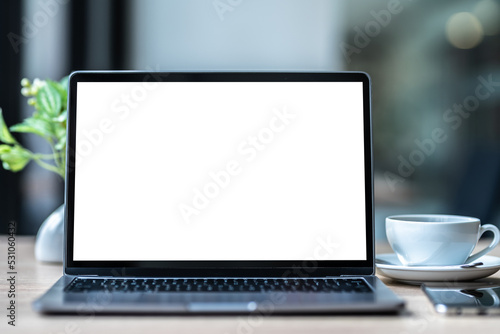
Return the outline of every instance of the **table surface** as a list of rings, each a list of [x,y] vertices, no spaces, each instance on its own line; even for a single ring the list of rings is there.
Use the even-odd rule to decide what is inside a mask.
[[[402,284],[381,276],[385,284],[406,301],[407,305],[406,310],[398,315],[375,315],[279,316],[249,317],[244,315],[234,316],[117,316],[55,316],[41,315],[32,311],[31,306],[32,301],[45,292],[62,274],[62,266],[55,264],[45,264],[34,261],[34,238],[17,236],[16,241],[16,269],[17,273],[16,290],[16,327],[8,326],[7,309],[9,304],[7,274],[7,255],[2,256],[3,262],[0,274],[0,333],[129,333],[152,333],[156,332],[167,333],[227,333],[242,334],[265,333],[376,333],[473,333],[474,331],[484,333],[500,331],[500,317],[488,316],[445,316],[437,314],[419,287]],[[0,254],[7,254],[6,236],[0,236]],[[377,248],[377,253],[389,252],[389,247],[381,243]],[[500,273],[495,273],[493,280],[500,280]],[[492,253],[500,256],[500,246]]]

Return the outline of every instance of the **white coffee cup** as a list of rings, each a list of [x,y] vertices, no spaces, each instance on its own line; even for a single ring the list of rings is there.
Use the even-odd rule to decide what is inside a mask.
[[[390,216],[386,218],[386,232],[389,243],[403,265],[414,266],[434,266],[457,265],[472,262],[491,251],[500,241],[500,230],[492,224],[481,225],[478,218],[462,216],[435,214],[413,214],[411,215],[404,215]],[[494,232],[494,237],[489,246],[475,254],[471,254],[482,234],[487,231]]]

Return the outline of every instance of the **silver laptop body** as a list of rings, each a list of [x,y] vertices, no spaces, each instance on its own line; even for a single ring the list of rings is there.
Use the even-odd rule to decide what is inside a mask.
[[[129,71],[95,72],[74,72],[69,79],[67,154],[67,174],[65,194],[65,243],[64,276],[48,291],[33,303],[34,310],[44,313],[249,313],[277,314],[398,312],[405,304],[374,275],[373,183],[371,138],[370,79],[365,73],[189,72],[154,73]],[[364,291],[321,289],[334,284],[351,286],[362,284]],[[277,285],[265,290],[261,284]],[[104,290],[94,288],[106,285]]]

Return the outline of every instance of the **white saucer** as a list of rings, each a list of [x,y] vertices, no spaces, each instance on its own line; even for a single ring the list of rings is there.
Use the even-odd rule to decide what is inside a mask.
[[[376,256],[376,266],[379,272],[385,276],[398,280],[406,281],[410,283],[424,282],[449,281],[467,281],[487,277],[497,272],[500,268],[500,258],[486,255],[473,262],[483,262],[483,265],[469,268],[461,268],[460,265],[444,266],[404,266],[398,259],[396,254],[391,253],[389,254],[381,254]]]

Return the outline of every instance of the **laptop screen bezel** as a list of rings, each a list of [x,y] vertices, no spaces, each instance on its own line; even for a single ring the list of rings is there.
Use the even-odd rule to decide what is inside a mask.
[[[67,150],[65,193],[65,240],[64,261],[65,275],[134,276],[203,277],[289,277],[314,277],[349,275],[372,275],[374,271],[373,176],[371,101],[371,87],[369,75],[362,72],[154,72],[132,71],[80,71],[72,73],[69,80],[68,95]],[[365,179],[365,202],[366,260],[346,261],[329,260],[291,261],[73,261],[74,241],[75,148],[76,140],[76,124],[77,82],[174,82],[361,82],[363,87],[363,112]]]

